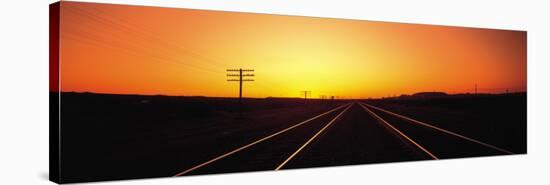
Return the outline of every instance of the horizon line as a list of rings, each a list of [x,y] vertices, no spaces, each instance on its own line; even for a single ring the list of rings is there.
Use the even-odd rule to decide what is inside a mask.
[[[422,91],[409,94],[402,94],[390,96],[373,97],[351,98],[345,98],[346,96],[334,96],[335,98],[340,100],[347,99],[376,99],[393,98],[397,98],[403,96],[412,96],[419,93],[444,93],[449,96],[458,95],[493,95],[512,94],[527,93],[527,91],[516,91],[495,93],[483,92],[473,93],[469,92],[457,93],[450,93],[442,91]],[[48,91],[51,93],[69,93],[92,94],[113,95],[117,95],[140,96],[157,96],[180,97],[193,97],[216,98],[237,98],[239,97],[227,96],[216,96],[194,95],[177,95],[157,94],[153,94],[123,93],[107,93],[101,92],[79,91],[63,91],[59,92],[53,91]],[[266,96],[264,97],[241,97],[243,98],[254,99],[277,98],[287,98],[304,99],[303,97],[297,96]],[[319,97],[309,97],[306,99],[316,99],[323,100]],[[325,99],[330,99],[329,97]]]

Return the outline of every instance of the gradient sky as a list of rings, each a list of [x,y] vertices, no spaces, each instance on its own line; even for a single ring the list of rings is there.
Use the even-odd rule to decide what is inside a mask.
[[[253,68],[256,81],[244,83],[243,95],[247,97],[263,97],[274,96],[297,97],[303,89],[312,91],[312,96],[329,95],[352,98],[383,97],[425,91],[442,91],[450,93],[473,92],[476,83],[480,92],[526,91],[526,60],[526,32],[410,24],[304,17],[181,9],[68,2],[61,2],[60,75],[62,91],[132,94],[192,95],[230,97],[238,96],[238,83],[226,81],[227,68]]]

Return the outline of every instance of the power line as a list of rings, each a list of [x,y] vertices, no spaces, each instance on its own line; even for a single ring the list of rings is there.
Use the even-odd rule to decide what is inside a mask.
[[[155,43],[163,43],[159,39],[155,39],[151,36],[147,37],[143,34],[139,34],[140,30],[137,28],[133,29],[123,24],[121,24],[93,14],[80,8],[74,9],[66,9],[72,11],[78,15],[112,28],[116,30],[122,34],[130,34],[142,39],[144,41],[155,41]],[[115,47],[120,48],[125,48],[129,50],[133,50],[139,54],[147,53],[147,56],[158,58],[162,60],[170,60],[183,65],[200,70],[205,71],[216,73],[222,72],[220,71],[214,70],[193,64],[189,63],[183,63],[180,61],[172,58],[167,55],[155,55],[150,48],[135,44],[136,45],[131,45],[135,48],[139,48],[142,50],[138,50],[128,47],[129,46],[123,47],[114,45]],[[90,40],[94,40],[100,43],[111,44],[116,43],[111,37],[108,43],[100,41],[102,40],[89,38]],[[87,36],[95,35],[90,32],[87,32],[83,30],[79,30]],[[95,29],[101,31],[94,27],[87,27],[89,31],[89,29]],[[158,47],[167,50],[171,50],[166,47]],[[122,41],[122,39],[114,37],[117,40]]]
[[[113,24],[123,27],[130,30],[130,33],[141,33],[146,39],[156,41],[156,43],[164,44],[165,48],[169,49],[168,47],[174,48],[178,51],[181,51],[194,58],[204,61],[211,62],[212,64],[208,63],[204,63],[210,65],[213,67],[221,66],[221,63],[215,60],[211,59],[212,56],[207,57],[203,55],[198,52],[191,50],[187,48],[184,48],[177,44],[171,43],[157,36],[158,34],[151,31],[152,29],[146,25],[142,25],[132,24],[132,22],[127,19],[113,19],[112,16],[106,17],[97,15],[94,17],[102,18],[105,20],[109,21]],[[94,7],[90,7],[90,9],[94,9],[94,13],[98,12],[109,13],[101,9]],[[123,24],[118,23],[113,21],[123,22]],[[91,13],[89,14],[94,16]],[[132,28],[133,26],[133,30],[131,30]],[[108,19],[111,18],[111,20]]]
[[[103,45],[122,50],[128,54],[138,57],[146,56],[151,58],[155,61],[169,63],[184,65],[191,69],[214,73],[219,73],[223,71],[217,67],[221,66],[219,61],[213,60],[201,54],[182,47],[176,44],[163,39],[154,32],[152,28],[145,25],[137,24],[129,20],[122,17],[116,17],[108,14],[110,12],[100,8],[91,7],[89,8],[75,7],[66,9],[81,17],[98,23],[104,25],[108,28],[113,29],[117,34],[126,35],[130,35],[139,38],[143,41],[157,44],[156,50],[151,50],[151,46],[139,44],[129,45],[123,45],[124,37],[117,37],[111,38],[107,41],[105,36],[100,35],[101,28],[90,26],[82,27],[78,27],[79,30],[74,33],[66,32],[62,36],[68,33],[72,34],[74,40],[81,41],[86,41],[99,45]],[[207,66],[183,62],[171,55],[173,52],[184,52],[188,56],[204,62],[198,64],[206,64]],[[270,90],[289,89],[274,83],[269,85],[257,84]],[[253,69],[249,71],[245,68],[243,72],[254,72]],[[275,89],[271,86],[278,86]],[[91,31],[96,29],[97,32]],[[213,67],[206,67],[208,66],[215,66]]]

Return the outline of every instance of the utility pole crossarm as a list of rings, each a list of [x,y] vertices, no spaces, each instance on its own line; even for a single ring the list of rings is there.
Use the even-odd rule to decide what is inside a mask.
[[[245,74],[241,75],[237,74],[227,74],[228,78],[230,76],[241,76],[245,77],[243,76],[250,77],[254,77],[254,74]]]
[[[254,69],[244,69],[240,68],[238,69],[229,69],[225,70],[229,73],[225,76],[229,77],[233,77],[231,79],[227,79],[228,82],[239,82],[239,102],[241,102],[242,98],[242,83],[245,82],[251,82],[255,80],[251,78],[255,76],[255,75],[251,73],[254,72]],[[243,77],[247,77],[245,78],[243,80]]]

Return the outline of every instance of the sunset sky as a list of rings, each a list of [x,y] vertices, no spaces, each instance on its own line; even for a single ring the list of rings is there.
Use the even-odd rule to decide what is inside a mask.
[[[506,91],[526,91],[527,80],[526,71],[526,32],[410,24],[304,17],[182,9],[66,2],[61,2],[60,67],[61,91],[69,91],[126,94],[157,94],[170,95],[232,97],[238,96],[238,83],[226,81],[226,69],[233,68],[255,69],[254,82],[245,82],[243,88],[243,97],[263,97],[274,96],[295,97],[300,96],[300,91],[309,90],[314,98],[324,95],[353,98],[382,97],[426,91],[442,91],[450,93],[473,92],[476,83],[480,92],[500,93]]]

